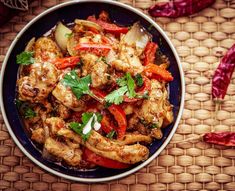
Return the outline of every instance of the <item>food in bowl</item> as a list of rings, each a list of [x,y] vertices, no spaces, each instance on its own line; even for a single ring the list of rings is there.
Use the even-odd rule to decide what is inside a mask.
[[[17,63],[21,65],[17,85],[17,95],[16,102],[26,130],[37,148],[41,150],[43,157],[69,167],[88,169],[98,166],[109,168],[127,168],[134,164],[146,160],[149,155],[148,145],[155,139],[162,139],[162,129],[173,122],[172,106],[168,99],[167,83],[174,79],[167,69],[169,62],[167,57],[161,53],[156,43],[152,42],[152,36],[138,22],[129,27],[119,26],[111,22],[107,12],[102,11],[98,18],[90,16],[85,20],[76,19],[73,24],[67,26],[59,22],[56,27],[38,39],[32,38],[27,45],[24,52],[17,55]]]

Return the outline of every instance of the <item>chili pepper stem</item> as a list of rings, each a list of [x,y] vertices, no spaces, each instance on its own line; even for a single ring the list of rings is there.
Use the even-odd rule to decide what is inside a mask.
[[[172,141],[169,143],[177,144],[178,143],[193,142],[203,141],[203,138],[204,134],[200,135],[192,135],[192,137],[182,140]]]

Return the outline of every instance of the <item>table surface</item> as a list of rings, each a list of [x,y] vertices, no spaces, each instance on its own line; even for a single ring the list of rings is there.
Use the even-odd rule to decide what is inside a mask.
[[[153,191],[164,190],[235,190],[235,152],[234,148],[212,145],[202,142],[183,142],[175,144],[174,141],[182,140],[195,135],[200,135],[212,130],[219,131],[235,131],[235,72],[234,74],[226,96],[217,113],[215,113],[215,106],[211,98],[211,80],[213,73],[221,58],[229,47],[231,47],[235,41],[235,0],[217,0],[213,6],[204,10],[197,14],[189,17],[181,17],[176,19],[162,18],[154,19],[167,33],[174,45],[180,57],[184,71],[186,83],[185,107],[180,124],[171,142],[157,158],[150,164],[136,173],[122,179],[105,183],[95,184],[84,184],[71,181],[60,178],[48,173],[32,163],[16,146],[7,131],[1,115],[0,116],[0,190],[49,190],[104,191],[108,190],[117,191],[127,190],[130,191],[142,191],[149,190]],[[20,13],[12,19],[0,29],[0,63],[2,63],[7,50],[13,40],[19,31],[33,18],[48,8],[65,1],[55,0],[39,0],[33,2],[30,6],[29,11]],[[157,2],[156,0],[119,0],[122,2],[133,6],[147,14],[147,8]]]

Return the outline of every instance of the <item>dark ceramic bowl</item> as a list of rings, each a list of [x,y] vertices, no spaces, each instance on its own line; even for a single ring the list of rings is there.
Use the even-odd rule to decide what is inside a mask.
[[[172,44],[162,29],[150,18],[141,12],[127,5],[114,1],[107,0],[103,1],[95,0],[82,0],[78,1],[72,1],[58,5],[42,13],[25,26],[23,30],[19,33],[11,45],[8,51],[3,64],[1,72],[1,81],[0,85],[1,97],[1,108],[4,120],[9,132],[17,145],[34,163],[46,170],[56,175],[69,179],[84,182],[97,182],[113,180],[126,176],[135,172],[150,163],[166,146],[172,137],[179,123],[180,118],[182,114],[184,98],[184,78],[183,71],[176,52]],[[44,159],[42,157],[40,152],[30,140],[26,134],[14,101],[16,94],[16,85],[18,66],[16,63],[16,55],[23,51],[28,41],[33,37],[39,37],[48,31],[59,21],[67,23],[73,22],[75,18],[86,19],[89,15],[101,13],[101,10],[106,10],[110,15],[111,19],[122,25],[129,26],[138,20],[146,29],[150,28],[149,32],[153,35],[153,41],[159,44],[161,50],[170,60],[170,71],[174,77],[174,81],[169,84],[169,98],[171,103],[174,107],[174,122],[168,127],[163,129],[164,137],[160,140],[155,141],[149,146],[150,154],[148,160],[133,166],[127,169],[121,170],[101,168],[86,171],[70,169]]]

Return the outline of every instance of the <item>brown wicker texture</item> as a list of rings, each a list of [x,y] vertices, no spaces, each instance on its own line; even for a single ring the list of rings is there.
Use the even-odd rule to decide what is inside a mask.
[[[149,165],[138,172],[120,180],[99,184],[83,184],[66,180],[52,175],[48,173],[36,166],[18,149],[9,135],[1,116],[0,137],[0,190],[44,190],[103,191],[109,190],[116,191],[128,190],[129,191],[143,191],[148,190],[152,191],[165,190],[235,190],[235,152],[234,148],[229,148],[207,144],[202,142],[183,142],[176,144],[169,144],[165,150]],[[190,137],[194,134],[199,135],[212,130],[219,131],[235,131],[235,72],[224,102],[221,106],[217,115],[218,120],[214,120],[215,110],[213,101],[211,101],[211,77],[213,72],[222,56],[225,52],[235,41],[235,0],[217,0],[214,5],[191,17],[183,17],[175,19],[159,18],[154,20],[165,30],[175,46],[181,59],[183,68],[185,73],[186,87],[185,108],[182,119],[176,133],[173,138],[173,141],[178,141]],[[21,13],[0,29],[0,63],[2,63],[5,54],[10,44],[20,30],[34,17],[48,8],[62,2],[58,0],[39,0],[32,3],[29,11],[25,13]],[[147,13],[146,9],[157,1],[145,0],[120,0],[124,3],[129,4]]]

